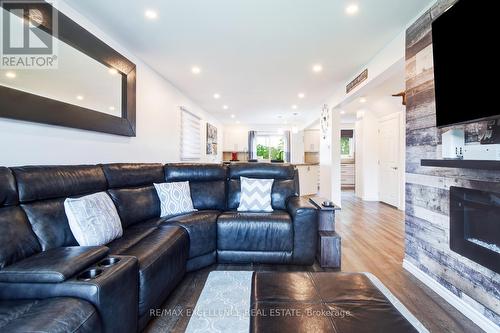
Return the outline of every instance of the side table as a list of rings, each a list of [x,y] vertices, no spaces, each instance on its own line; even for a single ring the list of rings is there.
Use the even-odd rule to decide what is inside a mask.
[[[335,218],[336,212],[341,208],[335,205],[330,207],[323,206],[324,198],[318,197],[311,197],[309,200],[313,205],[317,207],[319,211],[318,246],[316,254],[316,257],[319,263],[322,268],[341,268],[341,237],[335,230]]]

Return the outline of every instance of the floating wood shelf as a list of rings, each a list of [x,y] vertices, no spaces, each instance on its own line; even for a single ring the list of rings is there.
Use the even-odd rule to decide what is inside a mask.
[[[492,170],[500,170],[500,161],[484,160],[455,160],[433,159],[421,159],[421,166],[436,167],[456,168],[469,169]]]

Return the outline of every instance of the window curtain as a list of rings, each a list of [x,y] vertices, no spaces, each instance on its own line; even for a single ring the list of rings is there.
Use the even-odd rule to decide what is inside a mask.
[[[284,156],[285,162],[290,162],[291,158],[291,148],[290,150],[291,140],[290,131],[288,130],[289,131],[284,131],[284,140],[285,152]]]
[[[256,131],[249,131],[248,136],[248,155],[249,160],[256,159],[257,159],[256,153],[255,150],[255,143]]]

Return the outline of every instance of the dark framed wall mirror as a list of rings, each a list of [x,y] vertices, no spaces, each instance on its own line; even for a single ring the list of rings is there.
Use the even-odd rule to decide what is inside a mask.
[[[1,47],[0,84],[0,117],[81,129],[132,137],[136,136],[136,65],[95,36],[45,1],[0,0],[2,39]]]

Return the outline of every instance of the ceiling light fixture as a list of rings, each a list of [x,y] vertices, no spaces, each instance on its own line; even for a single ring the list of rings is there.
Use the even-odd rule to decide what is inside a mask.
[[[153,10],[149,9],[147,9],[144,14],[146,18],[151,19],[149,20],[153,20],[157,18],[158,16],[157,12]]]
[[[76,99],[82,101],[80,100],[84,100],[84,96],[80,95],[78,95],[77,94]]]
[[[297,116],[301,113],[297,112],[293,112],[292,114],[293,116]]]
[[[315,64],[312,68],[313,72],[318,73],[323,71],[323,66],[320,64]]]
[[[295,110],[299,107],[298,106],[294,104],[295,105],[293,105],[290,107]]]
[[[14,72],[9,71],[9,72],[6,73],[5,76],[10,79],[16,78],[17,74]]]
[[[233,120],[236,116],[235,114],[231,114],[230,116]]]
[[[361,97],[359,100],[359,102],[363,104],[367,102],[367,99],[365,97]]]
[[[353,3],[353,4],[348,5],[345,10],[348,15],[354,15],[358,13],[359,12],[359,8],[358,4]]]
[[[277,115],[278,120],[279,119],[282,119],[283,117],[283,115]]]
[[[225,110],[228,110],[230,108],[226,105],[224,105],[221,107]]]
[[[220,97],[221,97],[219,93],[215,93],[213,96],[214,99],[220,99]]]
[[[303,93],[299,93],[298,96],[299,99],[301,99],[305,98],[305,94]]]
[[[193,66],[191,70],[192,73],[195,74],[200,74],[201,72],[201,68],[196,66]]]
[[[110,111],[114,111],[115,109],[115,107],[114,106],[110,106],[109,109]]]

